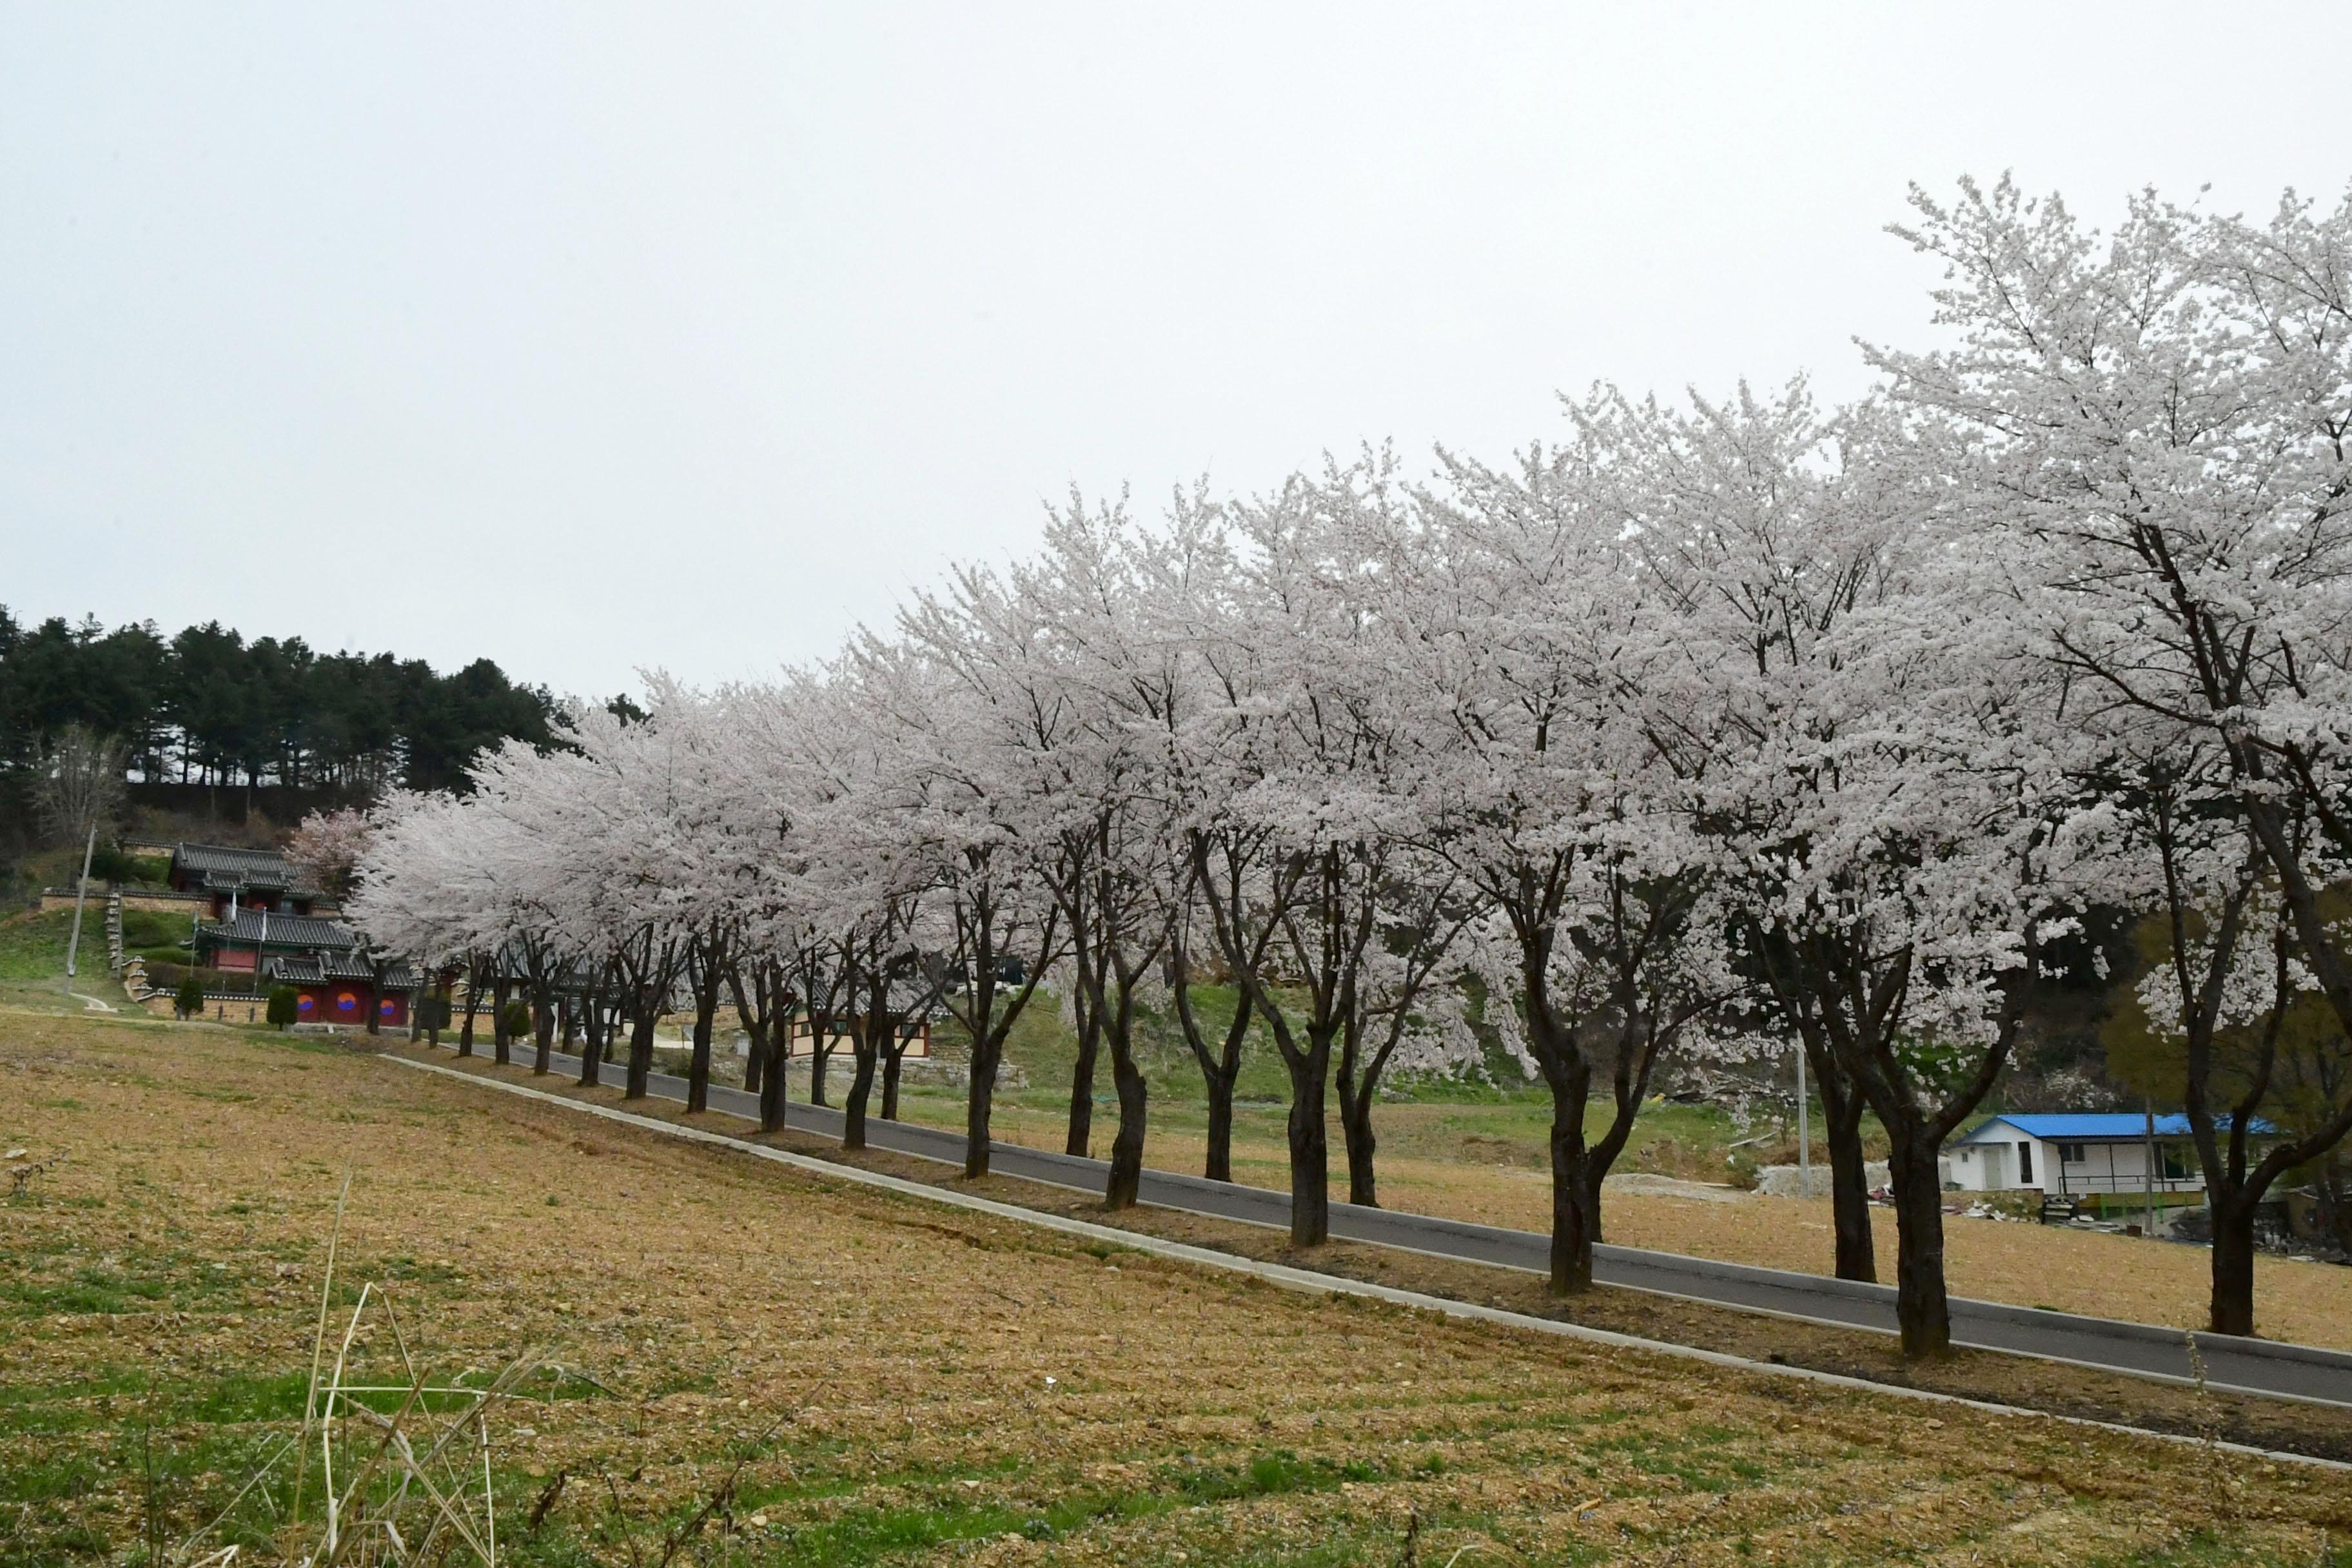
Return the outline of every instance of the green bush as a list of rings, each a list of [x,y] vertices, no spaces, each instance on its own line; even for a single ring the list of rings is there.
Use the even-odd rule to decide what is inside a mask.
[[[131,949],[166,949],[165,956],[185,960],[187,950],[182,943],[191,933],[191,920],[185,916],[148,910],[125,909],[122,915],[121,932],[125,947]]]
[[[205,1001],[204,987],[194,975],[190,974],[182,979],[176,990],[174,997],[174,1011],[178,1016],[184,1019],[201,1014]]]
[[[418,1026],[430,1030],[446,1029],[450,1026],[452,1012],[451,999],[446,992],[428,992],[416,998]]]
[[[96,847],[90,858],[90,876],[95,883],[129,883],[143,880],[142,864],[117,846],[102,844]]]
[[[294,987],[284,985],[273,987],[268,997],[266,1017],[269,1024],[281,1030],[297,1021],[299,1015],[299,995]]]
[[[530,1037],[532,1030],[531,1012],[528,1002],[516,1000],[509,1003],[504,1014],[505,1032],[510,1039],[523,1039]]]

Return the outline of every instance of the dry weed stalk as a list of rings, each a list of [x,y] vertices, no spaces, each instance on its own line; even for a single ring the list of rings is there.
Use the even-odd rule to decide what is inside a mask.
[[[352,1176],[347,1171],[329,1246],[305,1408],[299,1432],[268,1455],[215,1518],[162,1556],[173,1568],[232,1568],[253,1560],[240,1544],[215,1544],[224,1526],[248,1497],[257,1497],[270,1511],[278,1560],[293,1568],[392,1568],[455,1563],[494,1568],[499,1559],[489,1413],[544,1364],[537,1351],[512,1361],[486,1386],[431,1383],[418,1367],[389,1292],[379,1281],[362,1285],[330,1363],[326,1354],[341,1228]],[[401,1381],[373,1384],[361,1379],[352,1361],[373,1306],[401,1360]],[[317,1458],[319,1509],[305,1517],[314,1444]],[[291,1459],[292,1479],[283,1512],[276,1504],[273,1483],[283,1479]],[[389,1414],[370,1401],[398,1400]]]
[[[2204,1473],[2210,1482],[2213,1510],[2217,1519],[2224,1522],[2233,1521],[2238,1512],[2233,1468],[2222,1462],[2219,1446],[2222,1432],[2222,1418],[2208,1380],[2207,1368],[2195,1330],[2185,1332],[2196,1401],[2195,1432],[2205,1451]]]

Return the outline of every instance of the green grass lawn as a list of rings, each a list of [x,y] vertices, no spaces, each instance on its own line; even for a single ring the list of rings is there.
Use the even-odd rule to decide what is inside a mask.
[[[0,921],[0,1003],[43,1011],[81,1012],[84,1004],[66,997],[63,985],[68,948],[73,923],[71,910],[15,915]],[[75,990],[118,1006],[128,1005],[128,996],[109,973],[102,904],[93,900],[83,910]]]
[[[145,910],[127,909],[123,911],[123,944],[128,953],[152,961],[184,964],[190,962],[191,949],[187,944],[194,924],[188,916]]]

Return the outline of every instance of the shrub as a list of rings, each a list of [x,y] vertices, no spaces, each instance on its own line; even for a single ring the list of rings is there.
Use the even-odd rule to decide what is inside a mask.
[[[528,1002],[516,1000],[509,1003],[504,1015],[504,1026],[507,1036],[511,1039],[530,1038],[532,1031],[531,1013]]]
[[[424,994],[416,999],[418,1026],[430,1030],[440,1030],[449,1027],[452,1011],[451,999],[446,992],[436,991]]]
[[[191,973],[181,980],[174,994],[174,1011],[178,1016],[184,1019],[201,1014],[205,1001],[203,985]]]
[[[281,1030],[297,1021],[299,1015],[299,995],[294,987],[284,985],[273,987],[268,997],[266,1017],[269,1024]]]
[[[101,844],[95,848],[90,857],[89,874],[95,883],[130,883],[142,879],[140,863],[116,845]]]

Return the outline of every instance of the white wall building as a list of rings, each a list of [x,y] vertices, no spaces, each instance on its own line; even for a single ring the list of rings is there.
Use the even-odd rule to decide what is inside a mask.
[[[2159,1193],[2202,1192],[2204,1184],[2185,1114],[2158,1115],[2151,1122],[2144,1113],[2010,1114],[1992,1117],[1948,1146],[1953,1184],[1966,1191],[2036,1190],[2053,1195],[2079,1196],[2096,1194],[2138,1194],[2148,1190],[2153,1147],[2153,1188]],[[2274,1130],[2258,1121],[2251,1128],[2258,1143]]]

